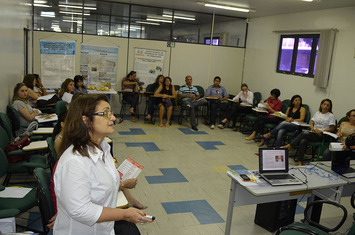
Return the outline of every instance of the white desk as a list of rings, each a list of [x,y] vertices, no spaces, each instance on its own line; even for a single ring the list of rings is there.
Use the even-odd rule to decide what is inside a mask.
[[[95,89],[96,90],[88,90],[88,94],[107,94],[105,95],[109,94],[111,95],[113,94],[117,94],[117,91],[114,89],[112,88],[108,91],[99,91]]]
[[[38,141],[32,142],[27,146],[23,147],[22,151],[31,151],[35,150],[46,149],[48,148],[48,144],[46,140],[42,140],[44,141]]]
[[[289,172],[304,182],[306,174],[308,182],[307,184],[288,186],[272,186],[263,180],[261,179],[259,183],[252,183],[249,185],[241,185],[244,183],[239,176],[236,176],[228,170],[227,174],[231,179],[231,184],[228,208],[226,223],[225,234],[230,234],[231,230],[231,224],[233,213],[233,208],[236,206],[240,206],[279,201],[301,198],[305,195],[307,197],[316,195],[322,198],[339,202],[342,194],[343,186],[347,184],[347,182],[339,177],[334,176],[330,178],[324,178],[313,172],[305,171],[306,167],[298,167],[305,175],[304,175],[297,169],[290,169]]]
[[[53,133],[54,128],[52,127],[50,127],[46,128],[44,127],[42,128],[43,127],[39,128],[38,129],[33,131],[32,134],[44,134],[49,135],[53,134]]]

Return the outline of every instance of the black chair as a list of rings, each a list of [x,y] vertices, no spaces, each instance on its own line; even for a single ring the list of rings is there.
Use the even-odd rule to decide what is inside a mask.
[[[119,101],[121,105],[120,114],[120,116],[123,120],[124,115],[127,113],[127,109],[128,111],[131,104],[125,98],[124,100],[124,95],[127,94],[131,93],[133,92],[119,91],[117,92],[119,96]],[[142,96],[139,92],[138,94],[138,98],[135,109],[134,110],[134,116],[138,118],[138,120],[140,115],[139,112],[139,104],[143,103],[142,102]]]
[[[247,132],[251,130],[253,124],[257,118],[257,114],[255,113],[245,114],[241,119],[240,126],[240,131],[243,132]],[[262,98],[261,93],[259,92],[254,92],[253,107],[256,107],[260,102]]]
[[[304,218],[303,223],[298,222],[282,227],[277,231],[276,231],[275,235],[300,235],[304,234],[317,235],[323,235],[331,233],[329,232],[334,232],[338,230],[344,223],[347,217],[348,212],[345,207],[338,203],[333,201],[319,200],[321,201],[315,201],[311,203],[305,208],[304,213]],[[309,211],[311,211],[314,206],[321,206],[325,204],[328,204],[335,207],[335,208],[339,208],[342,213],[342,216],[340,220],[337,225],[331,228],[321,224],[319,222],[315,221],[310,218]],[[354,221],[347,234],[350,235],[355,235],[355,223]],[[355,197],[355,193],[353,193],[351,199],[351,206],[355,209],[354,201]],[[354,212],[353,218],[355,218],[355,214]]]
[[[49,221],[54,215],[55,214],[53,201],[51,195],[49,187],[50,183],[50,176],[44,169],[40,168],[36,168],[34,171],[34,175],[37,183],[36,192],[36,196],[38,204],[40,211],[42,224],[43,232],[44,234],[48,234],[50,230],[46,225],[50,222]]]
[[[189,113],[187,109],[182,104],[182,99],[180,98],[178,98],[176,102],[176,107],[179,107],[178,123],[181,125],[183,121],[183,119],[187,120],[189,117]],[[207,106],[208,104],[206,103],[197,109],[195,113],[196,119],[196,123],[198,126],[199,112],[201,111],[203,116],[206,118],[207,116],[207,111],[208,113]],[[204,98],[205,94],[205,90],[200,86],[197,85],[195,86],[199,92],[200,98]]]

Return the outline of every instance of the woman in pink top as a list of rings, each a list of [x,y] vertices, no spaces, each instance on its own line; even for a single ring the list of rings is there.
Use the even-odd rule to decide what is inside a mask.
[[[268,98],[266,103],[262,100],[260,103],[264,104],[267,108],[268,114],[259,116],[258,117],[255,122],[253,127],[253,131],[250,136],[249,136],[245,139],[249,141],[256,139],[256,134],[261,133],[263,133],[264,125],[267,123],[278,124],[281,120],[276,117],[272,116],[271,114],[276,112],[281,111],[282,105],[282,103],[278,98],[281,94],[279,89],[272,89],[270,93],[270,97]]]

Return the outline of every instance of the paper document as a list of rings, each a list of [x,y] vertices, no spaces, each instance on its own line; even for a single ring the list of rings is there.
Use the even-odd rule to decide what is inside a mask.
[[[227,101],[232,102],[237,102],[232,99],[227,99]]]
[[[292,123],[299,126],[306,127],[310,127],[310,124],[304,122],[300,122],[294,121],[292,122],[290,123]]]
[[[133,179],[137,178],[139,174],[140,174],[144,167],[130,158],[128,157],[129,158],[125,159],[123,163],[117,169],[119,173],[122,180],[123,181],[127,179]]]
[[[126,198],[123,192],[121,191],[119,191],[117,196],[116,207],[117,208],[123,208],[127,207],[129,203]]]
[[[59,120],[58,119],[58,116],[55,114],[47,114],[43,115],[40,115],[35,117],[36,120],[40,123],[55,121]]]
[[[51,99],[55,94],[51,94],[49,95],[41,96],[36,99],[38,100],[45,100],[46,101]]]
[[[334,138],[335,139],[339,138],[338,137],[335,133],[327,132],[325,131],[322,133],[330,136]]]
[[[330,142],[329,149],[331,151],[343,151],[344,144],[339,142],[332,142],[331,144]]]
[[[16,187],[7,187],[2,191],[0,191],[0,197],[5,198],[24,198],[32,189],[33,188]]]
[[[285,114],[281,112],[275,112],[271,115],[282,118],[286,118],[287,117],[286,114]]]
[[[251,109],[257,112],[263,113],[267,113],[269,112],[265,109],[259,108],[253,108]]]
[[[267,106],[265,104],[261,103],[259,103],[257,107],[263,109],[267,109]]]

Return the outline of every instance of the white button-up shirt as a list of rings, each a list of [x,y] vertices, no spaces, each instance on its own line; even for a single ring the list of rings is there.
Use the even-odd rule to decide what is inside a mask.
[[[89,148],[89,152],[90,158],[81,156],[78,152],[73,153],[73,146],[70,146],[62,155],[58,163],[54,176],[55,194],[56,192],[58,212],[54,227],[54,234],[61,235],[67,235],[71,234],[76,235],[107,235],[114,235],[114,221],[97,223],[104,207],[108,207],[115,208],[120,181],[120,177],[115,167],[113,159],[110,153],[110,147],[104,140],[101,145],[102,151],[97,148],[93,149]],[[105,162],[102,161],[103,153],[105,157]]]

